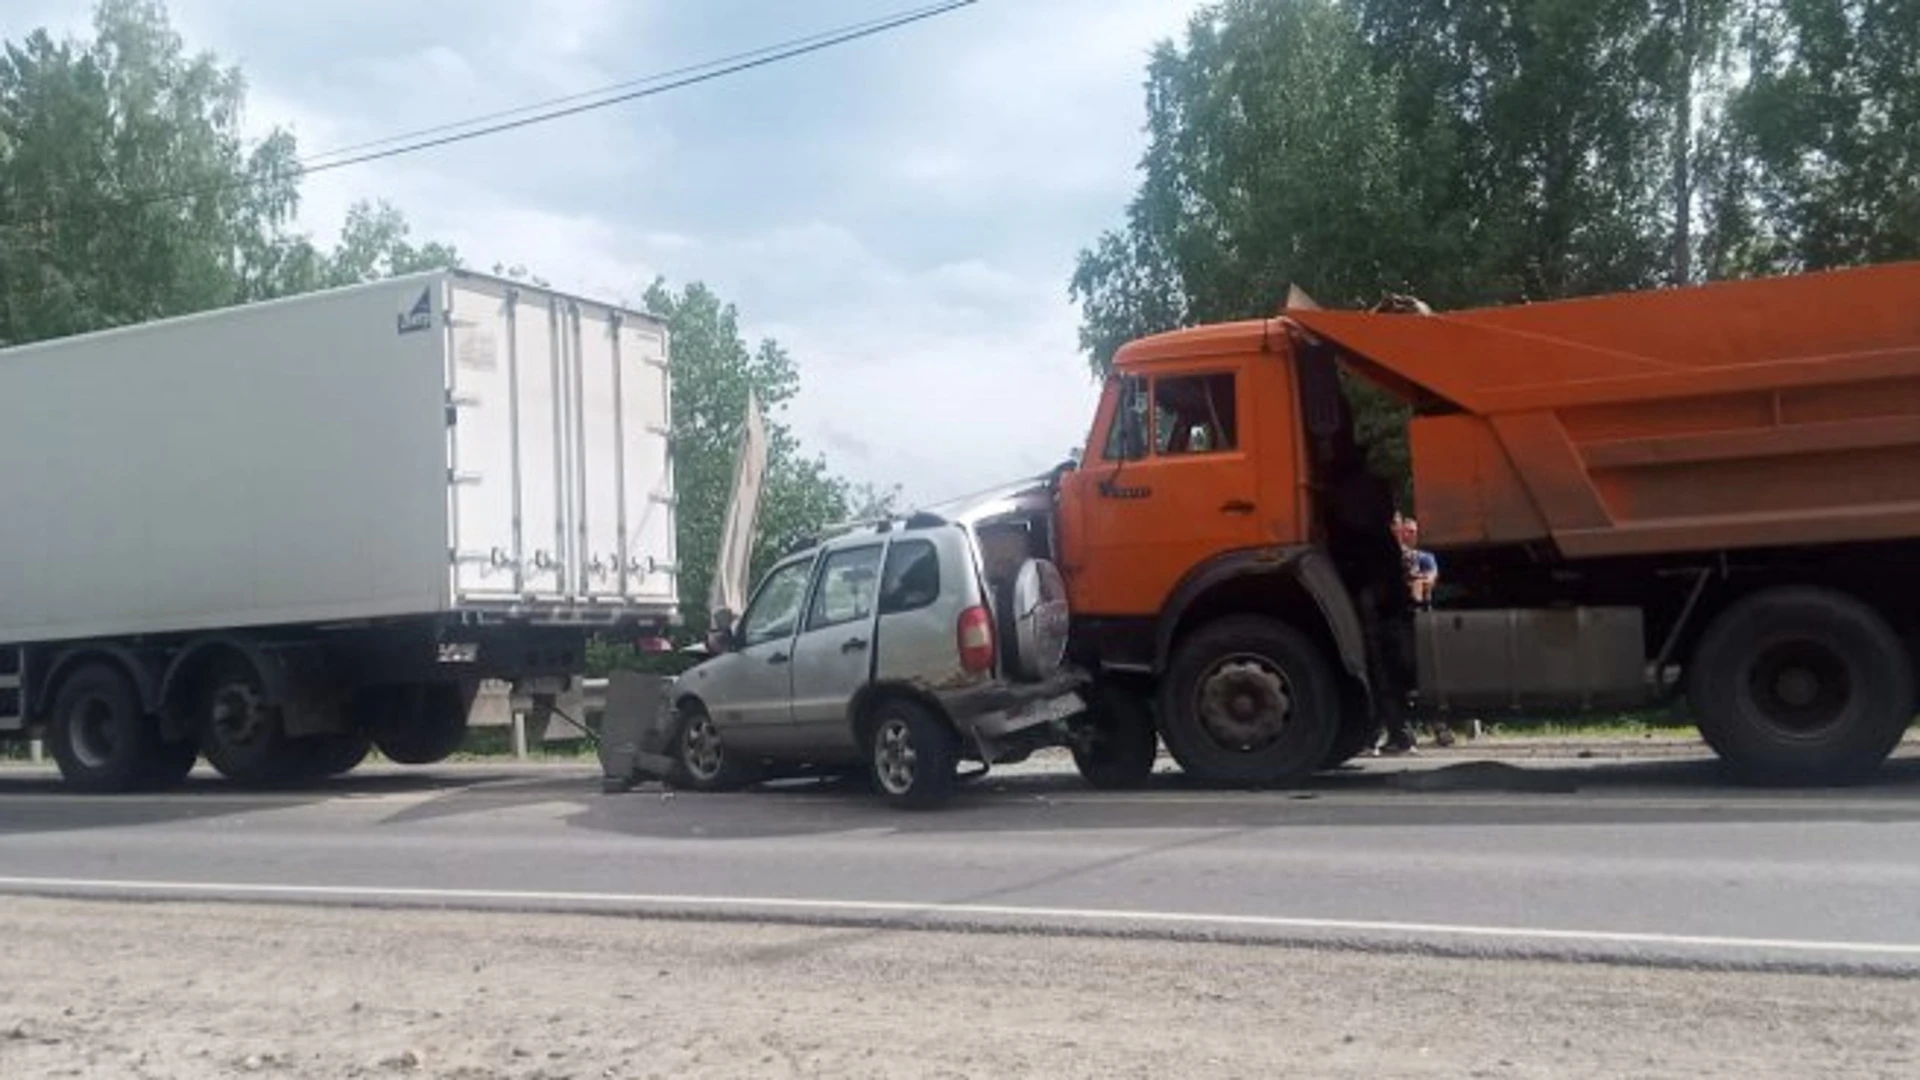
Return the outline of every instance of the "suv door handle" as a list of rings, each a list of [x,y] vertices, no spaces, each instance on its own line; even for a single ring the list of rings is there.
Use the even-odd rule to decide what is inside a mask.
[[[1256,508],[1253,502],[1238,499],[1228,501],[1222,505],[1220,509],[1222,513],[1246,515],[1254,512]]]
[[[846,654],[863,651],[868,647],[869,643],[866,639],[855,637],[844,642],[841,647],[841,653]]]
[[[779,665],[787,663],[790,658],[788,654],[784,653],[775,653],[768,657],[769,665]]]

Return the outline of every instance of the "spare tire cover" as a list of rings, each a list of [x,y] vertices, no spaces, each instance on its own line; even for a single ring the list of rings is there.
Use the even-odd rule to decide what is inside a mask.
[[[1063,576],[1049,560],[1031,559],[1023,563],[1015,577],[1011,591],[1011,620],[1014,631],[1013,665],[1019,677],[1032,680],[1045,679],[1059,670],[1067,652],[1070,611]]]

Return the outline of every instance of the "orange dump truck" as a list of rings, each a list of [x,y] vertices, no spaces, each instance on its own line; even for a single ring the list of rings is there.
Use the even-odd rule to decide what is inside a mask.
[[[1135,341],[1119,352],[1080,464],[1057,477],[1055,542],[1074,606],[1074,654],[1098,675],[1095,740],[1081,755],[1139,761],[1136,731],[1155,729],[1186,770],[1210,781],[1290,781],[1361,752],[1402,704],[1464,716],[1634,707],[1684,697],[1707,742],[1739,776],[1772,783],[1845,783],[1875,771],[1916,714],[1916,646],[1920,644],[1920,264],[1897,265],[1504,308],[1431,314],[1288,309],[1276,318],[1194,328]],[[1340,369],[1394,393],[1413,408],[1409,437],[1422,546],[1440,554],[1443,592],[1432,611],[1408,603],[1391,490],[1370,471],[1340,381]]]

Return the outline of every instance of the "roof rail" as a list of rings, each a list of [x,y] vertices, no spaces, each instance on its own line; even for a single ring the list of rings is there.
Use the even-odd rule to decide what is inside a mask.
[[[925,509],[905,513],[845,521],[822,527],[793,544],[785,554],[790,555],[864,529],[871,529],[880,535],[890,532],[897,527],[916,529],[933,527],[950,523],[948,518]]]

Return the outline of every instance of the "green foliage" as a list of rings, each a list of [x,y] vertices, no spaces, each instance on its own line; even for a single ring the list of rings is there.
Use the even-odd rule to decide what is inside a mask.
[[[703,636],[707,623],[706,604],[750,390],[758,398],[764,415],[768,444],[768,465],[753,559],[756,576],[788,549],[824,526],[848,518],[856,493],[830,473],[822,460],[804,455],[781,414],[799,391],[799,372],[791,356],[775,341],[765,340],[750,349],[739,328],[736,309],[697,281],[676,292],[657,279],[645,293],[644,309],[668,322],[674,383],[673,420],[681,596],[689,637]]]
[[[7,45],[0,61],[0,344],[16,343],[199,310],[244,298],[284,247],[277,233],[294,212],[297,192],[287,170],[295,158],[292,138],[279,132],[250,147],[239,134],[245,87],[240,73],[205,54],[189,54],[156,0],[103,0],[96,10],[93,42],[57,41],[42,30]]]
[[[1752,0],[1744,5],[1740,44],[1752,77],[1731,96],[1730,117],[1741,147],[1749,156],[1745,178],[1751,182],[1734,208],[1751,221],[1736,269],[1759,271],[1815,269],[1920,256],[1920,0]]]
[[[1217,0],[1192,18],[1182,43],[1160,45],[1147,68],[1148,144],[1124,225],[1083,250],[1071,284],[1082,313],[1081,343],[1097,373],[1126,340],[1179,325],[1272,314],[1292,283],[1331,307],[1363,306],[1387,292],[1412,292],[1440,309],[1557,298],[1719,277],[1920,256],[1920,0]],[[1404,409],[1372,388],[1348,384],[1362,434],[1372,439],[1375,466],[1405,481]]]
[[[1148,70],[1148,144],[1139,192],[1129,206],[1126,230],[1105,235],[1080,258],[1071,293],[1084,307],[1082,341],[1097,372],[1105,369],[1118,345],[1133,337],[1187,323],[1271,314],[1294,283],[1325,303],[1344,305],[1377,298],[1380,290],[1405,283],[1398,275],[1413,259],[1412,208],[1400,179],[1411,169],[1410,150],[1392,125],[1393,86],[1372,72],[1355,20],[1331,0],[1227,0],[1193,18],[1184,50],[1165,43],[1155,51]]]
[[[250,146],[240,133],[246,86],[240,72],[206,53],[189,54],[158,0],[103,0],[96,9],[92,42],[57,41],[41,30],[6,45],[0,61],[0,346],[178,315],[220,306],[457,264],[458,254],[443,244],[415,244],[402,214],[386,204],[353,206],[333,251],[324,253],[288,228],[298,204],[297,152],[292,136],[277,130]]]

